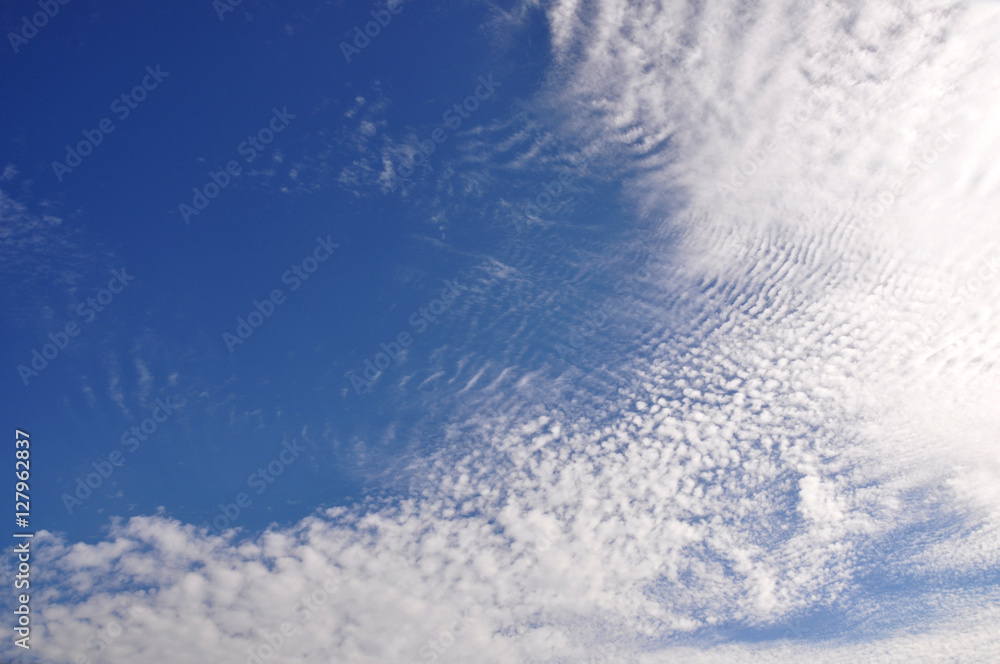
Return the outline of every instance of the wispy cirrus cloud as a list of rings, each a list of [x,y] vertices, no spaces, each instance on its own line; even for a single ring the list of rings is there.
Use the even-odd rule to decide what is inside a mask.
[[[560,138],[607,145],[602,136],[626,137],[627,151],[608,150],[606,167],[620,175],[633,216],[658,221],[646,245],[667,246],[637,297],[621,300],[582,287],[602,272],[580,262],[586,251],[563,256],[566,280],[606,308],[609,320],[577,368],[539,362],[520,341],[543,339],[548,320],[532,316],[558,299],[529,296],[560,261],[514,243],[461,301],[466,334],[496,340],[491,353],[459,340],[433,356],[444,388],[427,399],[442,446],[408,455],[385,500],[332,510],[240,540],[218,538],[158,515],[117,522],[100,545],[74,544],[46,533],[44,569],[55,578],[41,599],[45,657],[66,662],[123,596],[141,606],[135,625],[108,647],[108,661],[243,660],[284,622],[300,621],[300,599],[333,574],[339,586],[272,660],[432,661],[576,661],[613,646],[618,661],[936,661],[946,655],[982,660],[997,651],[996,587],[1000,558],[997,509],[998,285],[985,281],[953,303],[969,276],[996,251],[997,167],[993,160],[1000,130],[988,103],[998,81],[992,43],[1000,17],[994,6],[899,1],[880,4],[558,2],[547,8],[560,77],[544,94],[567,110]],[[787,136],[734,194],[718,187],[773,137]],[[794,641],[759,637],[766,630],[819,615],[823,628]],[[914,178],[906,173],[942,129],[958,137]],[[424,650],[461,616],[475,615],[446,651]],[[914,339],[914,330],[931,319],[946,301],[948,322],[932,340]],[[824,102],[797,127],[778,127],[819,89]],[[870,208],[883,191],[894,192],[877,216]],[[860,210],[875,217],[861,228],[851,213]]]

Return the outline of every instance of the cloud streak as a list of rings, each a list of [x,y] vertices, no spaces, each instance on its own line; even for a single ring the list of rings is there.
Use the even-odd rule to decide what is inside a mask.
[[[1000,546],[997,454],[1000,343],[997,280],[967,289],[968,278],[996,252],[999,124],[986,101],[998,92],[992,40],[1000,23],[997,7],[944,2],[834,3],[582,3],[566,0],[547,8],[560,81],[544,92],[566,109],[564,136],[600,142],[600,135],[627,136],[630,156],[608,149],[636,217],[659,220],[645,244],[670,246],[635,298],[603,300],[610,324],[590,341],[580,367],[534,366],[461,348],[440,353],[455,388],[434,395],[448,411],[441,448],[409,457],[396,494],[359,506],[331,509],[259,535],[219,537],[158,515],[115,522],[104,541],[90,546],[43,533],[37,543],[52,581],[40,597],[42,655],[69,662],[123,600],[139,606],[134,624],[106,648],[108,662],[247,661],[247,651],[294,619],[301,599],[332,575],[340,585],[310,616],[308,629],[276,650],[271,661],[430,661],[424,649],[464,616],[475,616],[437,657],[442,661],[524,662],[581,661],[594,652],[614,652],[615,661],[937,661],[946,654],[982,661],[1000,648],[996,609]],[[528,288],[525,266],[499,263],[462,300],[472,331],[486,311],[483,283],[493,285],[489,305],[500,309]],[[865,228],[843,210],[867,210],[947,127],[959,136]],[[717,184],[764,146],[787,135],[737,191],[721,196]],[[823,632],[793,641],[752,636],[819,615]],[[789,130],[779,125],[817,92],[822,106]],[[947,301],[947,324],[931,340],[913,338],[934,316]],[[541,332],[511,307],[512,339]]]

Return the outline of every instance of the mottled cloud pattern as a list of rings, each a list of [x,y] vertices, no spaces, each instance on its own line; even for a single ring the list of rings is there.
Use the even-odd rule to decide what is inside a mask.
[[[51,579],[40,602],[40,653],[52,661],[71,663],[124,603],[135,603],[134,619],[101,655],[107,662],[250,661],[268,651],[269,662],[582,662],[857,662],[986,661],[1000,652],[1000,408],[1000,292],[998,63],[995,59],[1000,10],[995,4],[938,2],[562,2],[545,5],[559,81],[544,92],[566,107],[564,132],[581,143],[628,139],[630,163],[624,189],[636,215],[655,220],[648,246],[670,239],[670,258],[652,266],[641,298],[610,299],[601,306],[609,320],[649,331],[621,354],[612,331],[588,341],[588,364],[615,374],[615,389],[602,391],[573,368],[485,378],[455,397],[462,434],[423,455],[401,496],[357,507],[333,509],[246,540],[223,539],[158,515],[115,522],[103,542],[89,546],[45,534],[37,544]],[[591,392],[562,402],[556,396],[568,382]],[[277,644],[283,622],[295,629]]]

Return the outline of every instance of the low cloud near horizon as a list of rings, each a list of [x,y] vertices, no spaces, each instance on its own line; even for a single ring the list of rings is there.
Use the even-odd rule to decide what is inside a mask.
[[[114,520],[100,543],[85,544],[43,531],[34,540],[45,582],[36,602],[38,662],[317,662],[897,662],[988,661],[1000,651],[1000,240],[1000,116],[996,112],[1000,65],[995,58],[1000,9],[995,3],[917,2],[644,2],[563,0],[541,5],[550,26],[553,73],[538,99],[565,112],[558,130],[563,141],[601,146],[600,162],[620,168],[628,207],[649,227],[646,246],[669,246],[668,255],[652,256],[636,297],[610,297],[594,305],[611,322],[587,343],[583,364],[504,373],[481,357],[462,358],[485,373],[450,396],[457,405],[444,419],[445,443],[417,454],[397,483],[406,488],[259,533],[214,535],[159,513]],[[101,653],[87,646],[118,622]]]

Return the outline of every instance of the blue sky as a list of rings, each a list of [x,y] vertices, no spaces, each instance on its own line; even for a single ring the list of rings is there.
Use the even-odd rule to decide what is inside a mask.
[[[536,82],[538,65],[502,59],[489,40],[468,39],[447,50],[421,46],[459,32],[484,32],[485,6],[429,11],[405,6],[363,52],[347,63],[332,32],[347,39],[376,6],[242,7],[219,20],[209,5],[181,10],[103,8],[92,18],[74,16],[68,6],[10,62],[9,99],[34,100],[8,107],[6,154],[20,173],[11,184],[36,203],[28,214],[57,214],[77,242],[47,270],[74,270],[70,284],[51,283],[40,293],[11,293],[12,305],[27,321],[12,330],[11,363],[27,364],[48,333],[76,320],[83,330],[41,375],[22,380],[12,410],[53,425],[44,435],[66,443],[49,447],[52,489],[38,489],[38,508],[52,517],[51,526],[83,539],[96,539],[109,513],[149,513],[161,505],[176,517],[195,522],[281,446],[282,440],[309,433],[315,441],[287,494],[246,515],[245,528],[261,528],[271,520],[300,519],[320,505],[356,500],[364,483],[350,468],[350,441],[379,435],[372,421],[393,405],[384,389],[344,396],[344,375],[408,325],[409,310],[434,299],[444,280],[467,274],[478,255],[495,248],[509,229],[497,227],[484,234],[430,223],[412,201],[431,193],[377,196],[337,185],[337,173],[352,163],[350,113],[399,127],[399,134],[427,134],[442,124],[441,113],[479,88],[478,76],[490,76],[502,86],[458,127],[467,131],[494,121]],[[151,414],[139,390],[186,404],[81,508],[68,515],[59,497],[94,460],[120,448],[119,434]],[[277,287],[287,295],[271,320],[231,354],[221,338]],[[51,166],[106,117],[116,126],[60,183]],[[209,205],[185,224],[179,209],[233,159],[241,170]],[[76,310],[122,267],[135,280],[91,321]],[[305,281],[286,273],[312,254],[319,236],[342,246]],[[114,101],[147,77],[146,66],[161,69],[163,78],[126,117]],[[409,353],[424,356],[456,333],[436,320]],[[259,152],[245,140],[270,124],[274,108],[289,115],[281,132]],[[453,158],[454,138],[435,151],[434,162]],[[91,263],[86,271],[73,264],[80,253]],[[52,402],[61,403],[63,417],[51,419]],[[517,41],[528,45],[531,31],[523,30]]]
[[[31,503],[37,573],[32,651],[4,646],[13,662],[248,661],[286,623],[298,631],[275,647],[274,661],[583,661],[599,652],[610,661],[935,661],[946,652],[985,662],[1000,644],[996,611],[1000,564],[998,375],[997,148],[995,38],[1000,19],[996,5],[898,2],[815,7],[803,2],[317,2],[115,6],[71,0],[31,32],[38,3],[5,4],[0,193],[5,424],[32,434]],[[322,600],[305,598],[332,578]]]

